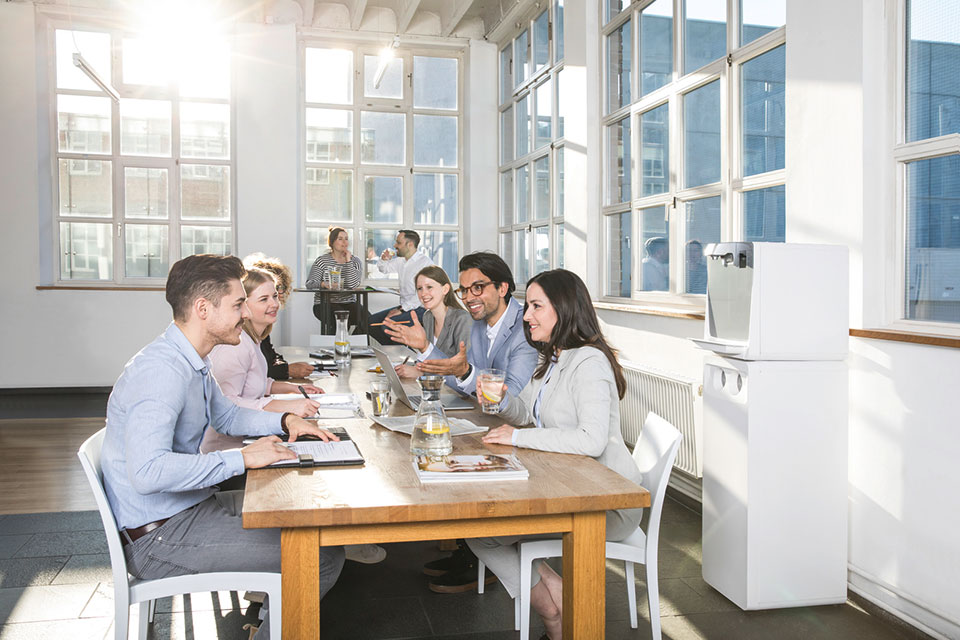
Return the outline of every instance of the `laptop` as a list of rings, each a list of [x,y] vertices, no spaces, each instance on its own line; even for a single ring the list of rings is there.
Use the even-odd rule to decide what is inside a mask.
[[[378,360],[381,369],[386,375],[393,393],[396,397],[413,410],[417,410],[421,401],[421,395],[408,395],[387,354],[381,350],[374,347],[373,350]],[[458,391],[454,390],[454,394],[441,393],[441,404],[445,410],[468,410],[476,408],[476,403],[468,397],[461,396]]]

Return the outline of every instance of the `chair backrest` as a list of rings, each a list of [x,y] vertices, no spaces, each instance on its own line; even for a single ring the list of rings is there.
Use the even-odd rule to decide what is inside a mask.
[[[108,545],[115,588],[115,597],[119,597],[121,593],[128,593],[129,581],[125,558],[116,521],[103,487],[103,478],[101,462],[101,452],[106,431],[105,427],[89,437],[81,446],[77,454],[94,495],[105,531]]]
[[[641,434],[633,452],[633,458],[643,476],[643,485],[651,493],[651,507],[646,511],[641,525],[647,536],[647,544],[655,547],[667,484],[682,437],[681,432],[657,414],[650,412],[645,420]]]

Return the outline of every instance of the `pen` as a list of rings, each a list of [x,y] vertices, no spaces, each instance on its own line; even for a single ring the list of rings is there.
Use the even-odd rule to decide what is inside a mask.
[[[310,396],[309,395],[305,390],[303,386],[304,385],[298,385],[298,387],[297,387],[300,392],[306,399],[310,400]]]
[[[409,355],[405,357],[405,358],[401,364],[400,366],[405,366],[408,361],[410,357]]]

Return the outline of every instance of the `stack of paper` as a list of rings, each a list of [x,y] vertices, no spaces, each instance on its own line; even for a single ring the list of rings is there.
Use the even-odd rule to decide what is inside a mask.
[[[327,393],[323,394],[309,394],[310,399],[321,404],[316,416],[323,419],[335,419],[355,417],[361,415],[359,398],[356,394],[348,393]],[[304,398],[301,394],[274,394],[270,397],[275,400],[295,400]]]
[[[418,477],[422,483],[444,482],[505,480],[527,479],[530,473],[514,455],[450,455],[434,461],[427,456],[417,456],[414,460],[413,464]]]
[[[417,416],[391,417],[379,417],[373,416],[373,421],[382,426],[392,431],[408,435],[412,435],[414,425]],[[479,426],[469,420],[458,418],[447,417],[451,436],[455,436],[486,432],[488,427]]]

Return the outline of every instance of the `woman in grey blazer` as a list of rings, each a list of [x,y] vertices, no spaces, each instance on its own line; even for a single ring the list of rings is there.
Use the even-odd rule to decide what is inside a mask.
[[[435,265],[430,265],[420,270],[414,279],[418,297],[426,310],[421,326],[417,318],[412,318],[412,326],[396,323],[389,319],[384,320],[384,331],[396,342],[404,344],[418,352],[418,360],[426,359],[434,348],[445,354],[457,353],[462,342],[469,350],[472,319],[453,290],[452,283],[443,269]],[[415,379],[421,374],[413,365],[397,366],[397,373],[402,378]]]
[[[484,438],[485,442],[563,453],[588,455],[632,481],[641,483],[642,477],[621,435],[619,405],[626,388],[624,376],[613,350],[604,339],[586,287],[577,274],[561,269],[541,273],[528,280],[523,320],[526,339],[540,354],[539,364],[531,380],[517,397],[505,396],[498,411],[509,423],[491,430]],[[519,588],[520,565],[517,543],[523,536],[467,540],[469,547],[498,577],[510,595],[515,598]],[[544,620],[548,638],[560,638],[561,579],[547,564],[539,563],[532,576],[531,604]],[[623,540],[636,529],[641,519],[642,508],[607,512],[607,540]],[[519,429],[509,425],[530,426]]]

